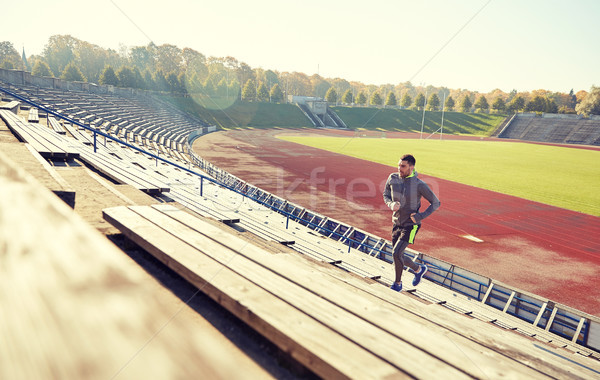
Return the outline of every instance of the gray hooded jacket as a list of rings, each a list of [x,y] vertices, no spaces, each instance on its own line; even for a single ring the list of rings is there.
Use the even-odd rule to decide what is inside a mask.
[[[416,224],[410,218],[411,213],[416,213],[415,218],[418,224],[440,207],[440,201],[426,183],[419,179],[416,170],[412,175],[403,179],[397,172],[390,174],[385,185],[383,194],[383,198],[387,206],[392,210],[395,202],[400,202],[400,209],[392,213],[392,218],[393,224],[404,227]],[[421,197],[424,197],[430,204],[428,208],[423,212],[419,212],[421,205]]]

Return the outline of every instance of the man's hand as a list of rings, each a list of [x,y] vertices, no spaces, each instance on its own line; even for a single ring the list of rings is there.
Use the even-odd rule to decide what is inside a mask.
[[[394,212],[399,210],[401,206],[400,203],[401,202],[395,202],[392,209]]]
[[[413,217],[417,214],[416,213],[412,213],[410,217],[413,222],[416,223],[417,223],[416,219]]]

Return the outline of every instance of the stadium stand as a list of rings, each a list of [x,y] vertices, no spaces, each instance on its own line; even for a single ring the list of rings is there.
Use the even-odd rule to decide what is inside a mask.
[[[233,236],[208,228],[201,220],[170,206],[107,209],[104,216],[125,234],[211,296],[221,301],[230,311],[267,336],[284,351],[297,353],[293,356],[320,376],[348,375],[356,378],[357,362],[360,368],[370,368],[368,377],[379,377],[399,371],[406,375],[419,377],[453,373],[458,376],[482,377],[481,373],[463,358],[453,356],[451,347],[436,346],[450,335],[471,353],[484,350],[485,374],[532,375],[532,360],[535,374],[553,377],[566,376],[568,371],[582,377],[597,373],[597,363],[588,357],[597,357],[600,346],[600,319],[527,293],[414,251],[412,256],[432,267],[418,290],[409,289],[409,297],[390,297],[390,291],[377,283],[389,285],[393,276],[390,242],[295,205],[255,187],[201,159],[189,149],[194,139],[212,129],[204,125],[177,131],[179,149],[173,151],[165,136],[176,129],[165,115],[165,123],[149,132],[135,134],[128,124],[119,125],[112,111],[125,120],[132,111],[122,112],[119,105],[149,102],[136,99],[119,101],[115,95],[111,102],[98,103],[93,116],[111,121],[120,128],[92,131],[85,122],[93,118],[61,121],[68,134],[60,135],[44,125],[28,124],[26,128],[40,127],[60,141],[77,148],[81,159],[118,182],[127,183],[128,178],[158,184],[153,192],[160,202],[176,202],[186,209],[224,222],[278,244],[282,250],[291,248],[328,265],[314,265],[296,256],[285,255],[285,263],[254,248],[243,249]],[[60,108],[76,118],[80,95],[54,91],[49,98],[61,98]],[[402,355],[390,354],[389,345],[414,354],[415,365],[408,363]],[[221,286],[212,281],[208,267],[229,274]],[[404,328],[388,325],[400,312],[409,314]],[[134,141],[110,141],[117,136],[128,137],[119,129],[130,130]],[[43,91],[19,89],[22,93],[40,96]],[[551,364],[562,357],[568,369]],[[520,352],[512,361],[506,361],[509,352]],[[323,347],[323,336],[331,337],[327,347]],[[152,240],[167,233],[171,233],[168,239]],[[146,150],[144,144],[152,144],[154,154]],[[336,350],[335,341],[349,350]],[[127,121],[140,124],[144,116]],[[191,157],[182,161],[184,148]],[[472,334],[481,334],[473,345]],[[252,278],[236,274],[248,271]],[[513,334],[507,330],[516,331],[529,338]],[[346,272],[356,273],[359,277],[346,276]],[[420,307],[413,299],[425,301]],[[265,276],[265,267],[274,272]],[[219,246],[210,245],[217,238]],[[431,329],[435,332],[418,335]],[[137,187],[149,192],[151,188]],[[114,173],[127,173],[122,177]]]
[[[531,113],[520,113],[514,115],[502,130],[498,133],[497,137],[502,138],[561,144],[599,145],[600,141],[600,120],[591,118],[586,119],[576,115],[545,114],[541,116]]]

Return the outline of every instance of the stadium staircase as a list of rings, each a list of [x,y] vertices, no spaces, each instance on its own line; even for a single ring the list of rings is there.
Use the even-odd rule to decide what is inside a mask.
[[[554,143],[559,144],[575,144],[596,146],[600,146],[600,118],[594,116],[588,119],[575,115],[549,114],[538,115],[533,113],[518,113],[511,117],[510,121],[506,124],[497,136],[500,138],[515,139],[529,141]]]
[[[394,278],[391,255],[391,242],[297,205],[255,187],[207,162],[193,152],[191,146],[195,138],[212,131],[214,127],[195,124],[182,116],[173,122],[172,110],[165,112],[154,110],[150,99],[127,99],[116,96],[93,96],[35,88],[0,88],[11,101],[21,101],[36,108],[42,118],[46,117],[50,126],[22,121],[9,110],[2,111],[1,116],[14,131],[18,128],[29,130],[29,135],[21,138],[28,142],[36,136],[45,136],[42,140],[55,141],[79,153],[79,158],[118,182],[129,183],[165,202],[175,202],[201,215],[213,218],[234,227],[295,250],[318,261],[388,287]],[[437,305],[473,319],[514,331],[541,342],[556,345],[580,356],[600,358],[600,319],[596,317],[501,283],[410,249],[407,254],[419,262],[426,263],[430,268],[425,281],[417,288],[404,284],[408,294],[431,305]],[[150,118],[151,124],[143,123]]]

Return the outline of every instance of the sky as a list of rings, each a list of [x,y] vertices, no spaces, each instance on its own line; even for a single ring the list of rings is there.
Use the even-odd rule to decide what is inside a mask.
[[[431,85],[486,93],[495,89],[525,91],[541,89],[560,92],[590,90],[592,85],[600,86],[600,0],[426,0],[421,1],[389,0],[278,0],[230,1],[174,0],[157,2],[136,0],[99,0],[91,2],[70,0],[42,1],[14,1],[10,7],[2,7],[2,22],[0,26],[0,41],[11,41],[20,54],[24,47],[27,55],[40,54],[51,35],[66,34],[102,47],[117,50],[122,47],[169,44],[191,48],[207,56],[232,56],[254,68],[302,73],[378,85],[410,82],[414,85]]]

